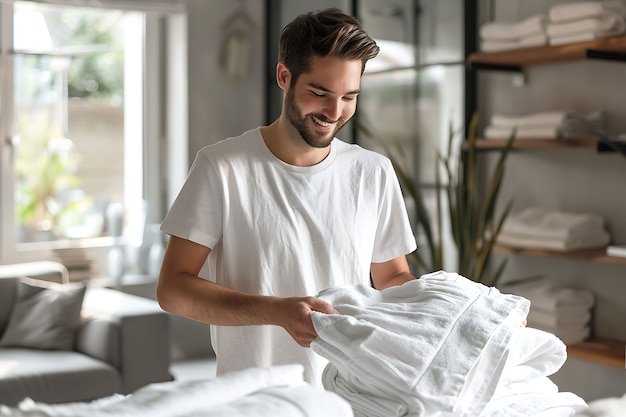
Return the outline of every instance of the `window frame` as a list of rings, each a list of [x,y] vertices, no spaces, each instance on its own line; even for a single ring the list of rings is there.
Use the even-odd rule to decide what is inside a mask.
[[[126,191],[126,184],[129,174],[126,170],[124,183],[125,193],[140,193],[148,205],[153,221],[158,222],[162,216],[168,185],[170,160],[181,160],[180,155],[186,155],[186,145],[176,149],[173,157],[167,154],[174,148],[168,135],[170,120],[177,120],[176,125],[187,127],[183,108],[172,109],[164,106],[164,96],[169,91],[179,91],[179,101],[186,99],[186,79],[174,79],[166,76],[172,66],[180,73],[186,70],[186,62],[172,62],[167,58],[166,47],[170,44],[179,44],[186,31],[186,19],[183,13],[172,14],[144,11],[144,36],[141,53],[143,61],[140,104],[143,108],[139,125],[132,134],[141,135],[141,149],[140,174],[144,179],[131,190]],[[18,243],[15,226],[14,187],[14,158],[15,148],[12,142],[13,108],[13,20],[14,10],[13,3],[0,2],[0,68],[4,75],[0,89],[0,134],[2,138],[0,145],[0,252],[0,263],[28,262],[33,260],[50,259],[54,257],[53,249],[63,248],[84,248],[94,254],[94,261],[103,265],[107,250],[117,242],[111,237],[105,237],[30,243]],[[123,220],[134,228],[126,228],[123,234],[127,237],[137,233],[137,218],[142,215],[136,210]],[[181,176],[175,173],[186,168],[186,157],[174,172],[175,179]],[[125,162],[126,168],[137,164],[136,158]],[[173,30],[167,30],[170,21],[175,22]],[[67,6],[77,6],[68,1]]]

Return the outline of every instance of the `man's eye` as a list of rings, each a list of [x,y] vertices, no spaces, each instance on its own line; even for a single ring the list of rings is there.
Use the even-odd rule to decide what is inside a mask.
[[[319,97],[323,97],[326,95],[319,93],[318,93],[314,91],[311,92],[314,96]]]
[[[355,100],[356,97],[352,96],[347,96],[342,98],[346,101],[351,101]]]

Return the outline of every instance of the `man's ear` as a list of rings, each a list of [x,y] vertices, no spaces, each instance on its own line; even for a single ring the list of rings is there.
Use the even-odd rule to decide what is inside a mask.
[[[283,62],[278,62],[276,69],[276,77],[278,86],[283,90],[285,90],[285,87],[289,85],[291,78],[291,73],[287,67]]]

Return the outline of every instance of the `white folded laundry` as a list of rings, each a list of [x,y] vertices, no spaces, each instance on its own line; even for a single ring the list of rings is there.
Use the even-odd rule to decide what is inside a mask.
[[[535,15],[520,21],[514,22],[488,22],[480,26],[479,33],[481,39],[492,41],[507,41],[512,42],[517,41],[522,38],[541,34],[545,34],[545,27],[547,23],[547,16],[543,15]]]
[[[539,33],[534,35],[521,38],[515,41],[507,41],[485,40],[480,42],[481,51],[488,52],[494,52],[518,49],[530,47],[546,45],[548,42],[548,36],[544,33]]]
[[[531,308],[528,315],[528,322],[531,323],[553,327],[576,327],[582,327],[588,324],[591,318],[591,313],[588,308],[578,307],[561,308],[556,311],[543,310],[532,306],[532,299],[531,301]]]
[[[590,309],[594,304],[595,295],[589,290],[563,286],[544,280],[539,281],[534,281],[505,287],[506,291],[523,297],[527,299],[531,302],[531,308],[537,308],[546,311],[558,311],[563,308],[567,308]]]
[[[606,15],[569,22],[559,23],[551,23],[546,26],[546,32],[551,38],[556,37],[569,36],[587,33],[596,33],[623,32],[625,24],[624,21],[624,17],[614,14],[606,14]]]
[[[581,112],[566,110],[558,110],[556,111],[548,111],[518,115],[507,115],[496,113],[490,119],[490,126],[501,128],[526,127],[563,127],[574,122],[588,123],[589,125],[600,127],[606,122],[606,116],[605,112],[599,110],[587,112]]]
[[[550,37],[549,40],[549,44],[553,46],[592,41],[624,34],[624,30],[617,30],[603,33],[593,33],[595,32],[582,33],[568,36]]]
[[[563,3],[550,7],[548,15],[551,22],[561,22],[581,19],[603,15],[607,13],[607,12],[619,14],[623,16],[626,15],[626,7],[618,0],[611,0],[607,1],[595,1]]]
[[[626,410],[626,393],[622,397],[613,397],[603,398],[592,401],[588,404],[588,409],[577,413],[574,417],[619,417],[624,415],[624,410]]]
[[[428,416],[429,410],[458,415],[477,416],[490,400],[507,357],[506,347],[513,332],[518,330],[528,311],[528,301],[518,296],[501,294],[497,289],[487,287],[456,274],[439,271],[398,286],[379,291],[365,286],[338,288],[322,292],[318,297],[332,304],[339,313],[330,315],[312,312],[311,317],[318,336],[311,344],[311,348],[329,361],[323,382],[325,388],[338,393],[368,412],[355,415],[380,416],[419,415]],[[368,407],[371,398],[389,398],[392,409],[379,410],[385,403],[376,402],[376,408]],[[406,408],[407,413],[397,414],[399,404]]]
[[[556,238],[536,237],[525,234],[518,234],[501,231],[496,242],[503,245],[518,248],[540,249],[564,252],[576,250],[599,248],[607,246],[610,241],[610,235],[605,231],[598,231],[592,232],[587,235],[576,236],[569,238]]]
[[[558,139],[561,135],[559,127],[530,127],[508,128],[488,126],[485,128],[484,135],[485,139],[507,139],[515,133],[515,139]]]
[[[551,333],[558,337],[565,345],[572,345],[576,344],[581,343],[588,339],[591,333],[590,326],[576,327],[571,328],[569,327],[552,327],[541,325],[535,324],[531,324],[529,321],[528,326],[532,328],[532,327]]]
[[[503,232],[521,235],[527,235],[538,238],[546,238],[565,239],[586,234],[590,232],[604,231],[604,218],[599,215],[591,213],[573,212],[568,212],[536,206],[531,206],[508,216],[502,228]]]

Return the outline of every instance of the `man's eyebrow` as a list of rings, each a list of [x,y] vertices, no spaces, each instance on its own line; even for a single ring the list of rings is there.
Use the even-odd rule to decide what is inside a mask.
[[[312,88],[318,90],[328,93],[334,94],[335,92],[324,87],[313,83],[309,83],[308,85]],[[344,94],[345,95],[356,95],[360,94],[360,90],[358,89],[356,90],[350,91]]]

